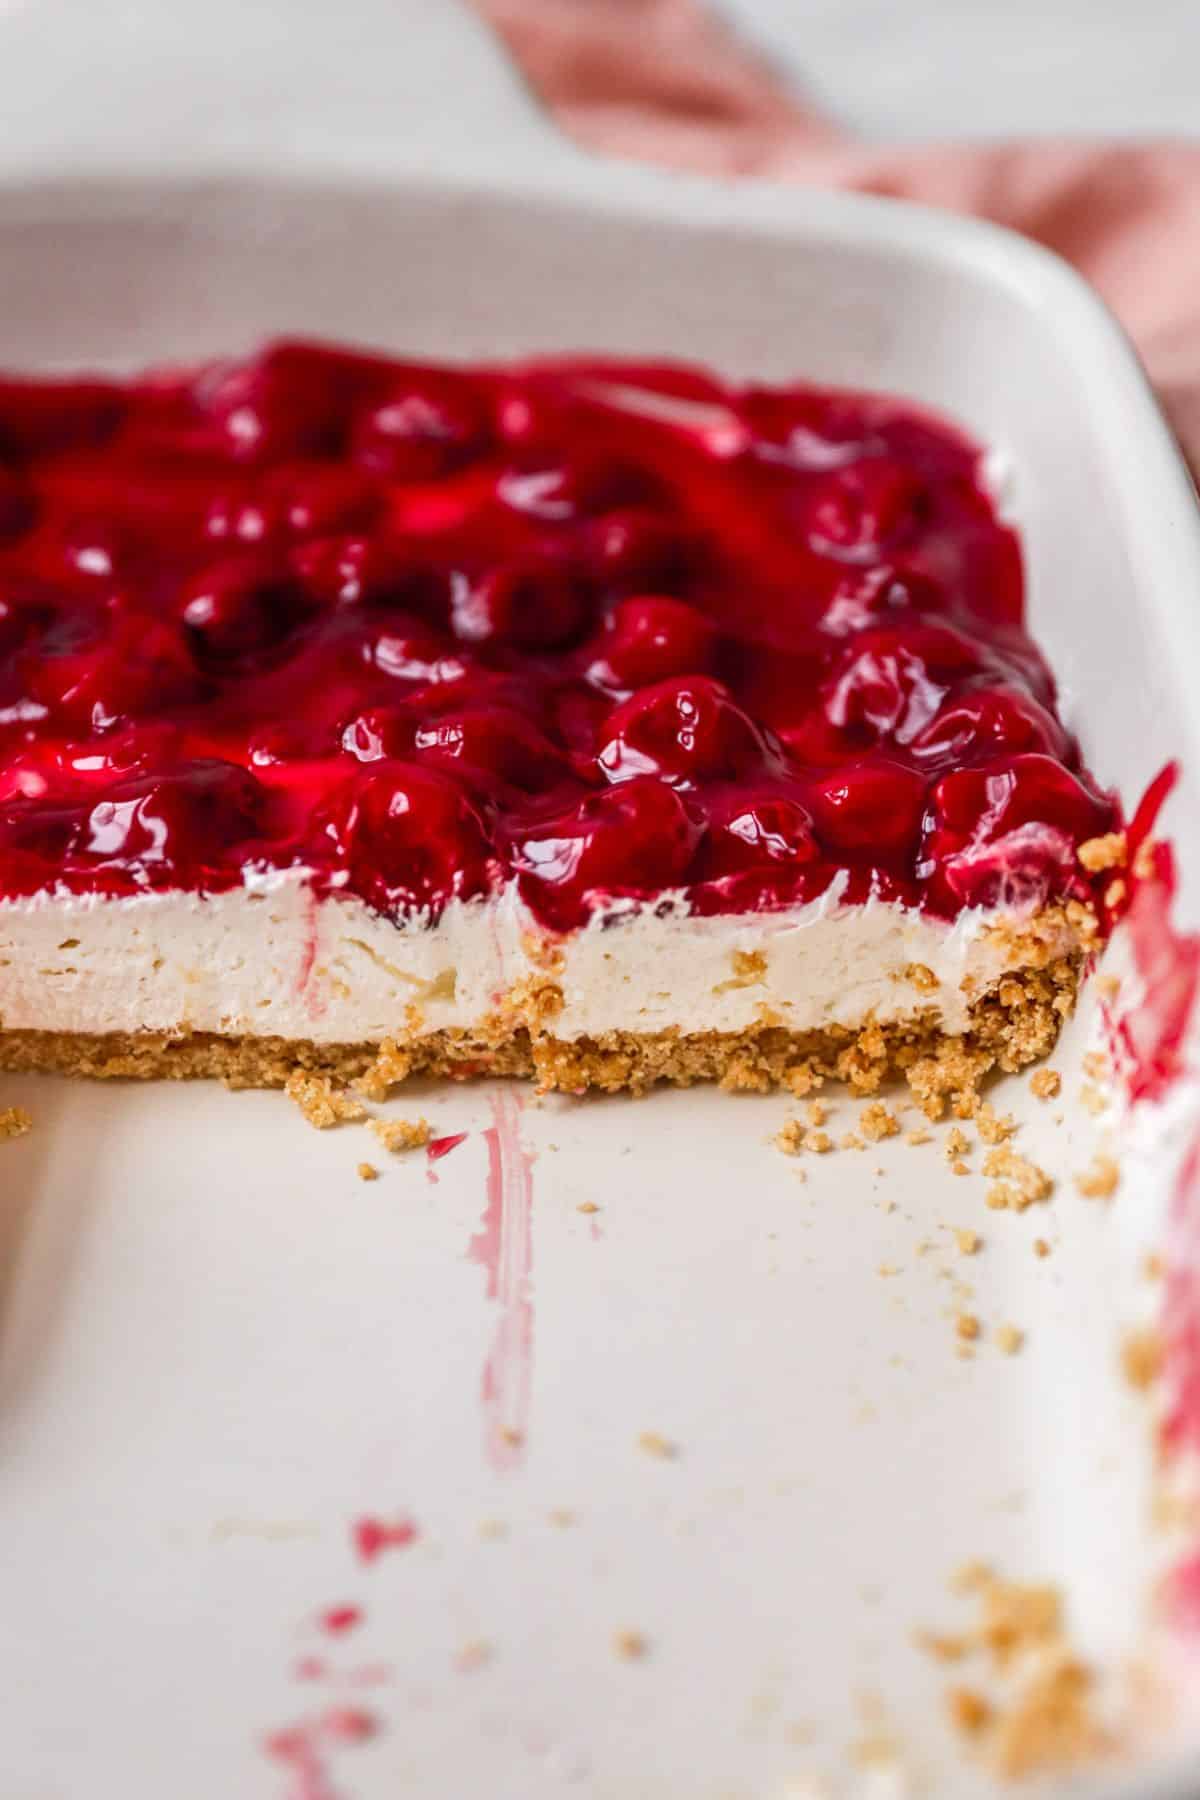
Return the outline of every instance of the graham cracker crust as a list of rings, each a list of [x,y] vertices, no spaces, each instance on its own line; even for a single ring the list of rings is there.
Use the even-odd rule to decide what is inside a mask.
[[[560,996],[550,980],[511,999],[509,1006],[473,1031],[422,1032],[418,1020],[405,1033],[381,1043],[323,1044],[309,1040],[193,1033],[95,1035],[0,1029],[0,1070],[55,1072],[101,1079],[219,1079],[232,1087],[282,1087],[298,1069],[353,1083],[370,1097],[380,1098],[393,1086],[416,1075],[452,1079],[494,1075],[535,1080],[542,1091],[641,1093],[662,1082],[681,1086],[713,1081],[728,1091],[765,1091],[778,1086],[802,1095],[830,1080],[846,1083],[856,1093],[873,1093],[889,1075],[903,1075],[931,1118],[975,1092],[981,1079],[994,1068],[1013,1073],[1048,1054],[1074,1004],[1081,958],[1071,955],[1008,975],[971,1007],[969,1029],[961,1036],[946,1035],[932,1010],[894,1024],[795,1032],[767,1022],[738,1033],[618,1032],[567,1040],[552,1034]]]

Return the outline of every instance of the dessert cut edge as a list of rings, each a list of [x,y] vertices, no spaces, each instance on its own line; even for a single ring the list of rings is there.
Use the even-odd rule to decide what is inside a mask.
[[[281,344],[248,361],[107,381],[0,381],[0,1067],[119,1077],[215,1075],[233,1083],[279,1085],[298,1067],[382,1088],[409,1075],[514,1075],[571,1092],[711,1080],[733,1089],[846,1081],[862,1092],[901,1072],[931,1111],[970,1094],[990,1068],[1021,1068],[1048,1052],[1121,896],[1121,817],[1059,717],[1054,679],[1024,627],[1020,544],[989,495],[981,451],[954,428],[898,401],[815,388],[734,386],[693,368],[581,360],[441,369],[321,345]]]

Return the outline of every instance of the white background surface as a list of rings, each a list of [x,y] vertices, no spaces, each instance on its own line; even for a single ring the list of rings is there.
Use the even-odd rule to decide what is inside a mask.
[[[820,107],[866,135],[920,138],[942,135],[998,136],[1029,132],[1192,134],[1200,123],[1200,6],[1193,0],[1009,0],[904,0],[719,0],[719,10],[778,58]]]

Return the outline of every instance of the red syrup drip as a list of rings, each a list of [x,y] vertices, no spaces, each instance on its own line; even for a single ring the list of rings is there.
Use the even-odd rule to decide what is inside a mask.
[[[461,1132],[430,1140],[426,1147],[427,1160],[431,1163],[441,1160],[469,1137],[469,1132]]]
[[[354,1629],[361,1624],[364,1616],[362,1610],[354,1605],[343,1605],[328,1609],[320,1615],[319,1624],[324,1631],[332,1635],[342,1635]]]
[[[496,1470],[507,1471],[521,1464],[526,1447],[530,1406],[534,1337],[534,1310],[530,1285],[532,1269],[532,1158],[520,1142],[518,1097],[508,1091],[491,1097],[493,1124],[484,1133],[488,1154],[487,1203],[480,1230],[471,1240],[467,1255],[487,1271],[486,1298],[498,1306],[498,1316],[481,1380],[486,1459]]]
[[[315,894],[353,894],[390,917],[493,891],[511,878],[547,929],[571,929],[618,901],[684,888],[698,913],[738,913],[814,897],[841,872],[850,901],[873,892],[950,916],[965,905],[1091,894],[1073,850],[1117,819],[1057,716],[1054,680],[1024,629],[1020,548],[981,485],[979,449],[953,428],[894,400],[797,385],[772,389],[724,384],[696,369],[584,359],[449,370],[315,344],[277,343],[244,362],[109,381],[0,380],[0,897],[54,887],[104,894],[236,888],[248,869],[309,868]]]
[[[417,1525],[410,1519],[403,1517],[391,1520],[385,1520],[372,1516],[365,1516],[355,1520],[351,1528],[352,1541],[359,1557],[365,1563],[372,1563],[385,1551],[409,1548],[417,1540],[419,1533]]]

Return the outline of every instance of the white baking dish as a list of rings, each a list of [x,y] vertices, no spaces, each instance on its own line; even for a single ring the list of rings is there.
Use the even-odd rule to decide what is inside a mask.
[[[1172,1144],[1143,1118],[1147,1154],[1111,1209],[1077,1198],[1066,1177],[1089,1156],[1098,1125],[1076,1107],[1083,1028],[1063,1048],[1065,1124],[1010,1081],[995,1099],[1027,1120],[1021,1146],[1065,1177],[1050,1209],[987,1214],[981,1176],[955,1181],[936,1148],[892,1144],[796,1169],[767,1143],[791,1106],[697,1092],[599,1104],[515,1102],[480,1087],[419,1097],[441,1131],[472,1133],[427,1183],[415,1162],[360,1185],[356,1133],[312,1134],[280,1096],[5,1081],[36,1115],[35,1133],[0,1150],[0,1425],[3,1429],[0,1791],[7,1800],[324,1793],[260,1749],[263,1733],[341,1702],[370,1707],[378,1735],[328,1752],[334,1791],[348,1795],[669,1797],[992,1792],[943,1721],[945,1672],[913,1648],[914,1631],[966,1622],[947,1578],[967,1558],[1064,1588],[1075,1642],[1121,1699],[1131,1658],[1147,1654],[1150,1584],[1167,1551],[1150,1529],[1151,1412],[1117,1377],[1119,1334],[1155,1302],[1139,1264],[1162,1230]],[[172,8],[140,20],[99,5],[55,41],[56,9],[0,15],[0,364],[118,366],[246,347],[265,334],[301,330],[456,357],[574,348],[679,355],[732,373],[894,389],[952,413],[1001,453],[1027,549],[1031,614],[1094,768],[1132,800],[1170,756],[1185,770],[1164,821],[1180,851],[1182,918],[1200,918],[1199,528],[1189,482],[1124,340],[1091,295],[1058,263],[1008,235],[900,205],[757,186],[722,187],[579,157],[555,145],[498,59],[457,13],[381,6],[293,31],[285,10],[210,5],[206,47],[181,38]],[[1193,1793],[1200,1729],[1187,1723],[1187,1674],[1154,1647],[1185,1699],[1181,1719],[1144,1728],[1117,1783],[1132,1795]],[[955,1357],[954,1311],[1025,1329],[1022,1354]],[[354,1559],[350,1521],[404,1512],[419,1538],[367,1567]],[[295,1677],[306,1654],[346,1673],[381,1664],[379,1686]],[[343,1601],[366,1611],[352,1633],[322,1635],[316,1614]],[[488,1264],[488,1163],[508,1196]],[[957,1259],[947,1223],[981,1230],[985,1252]],[[895,1753],[864,1769],[851,1750],[882,1731]],[[644,1632],[647,1656],[614,1655],[620,1630]],[[681,1453],[657,1459],[634,1442],[663,1432]],[[532,1157],[530,1216],[513,1130]]]

